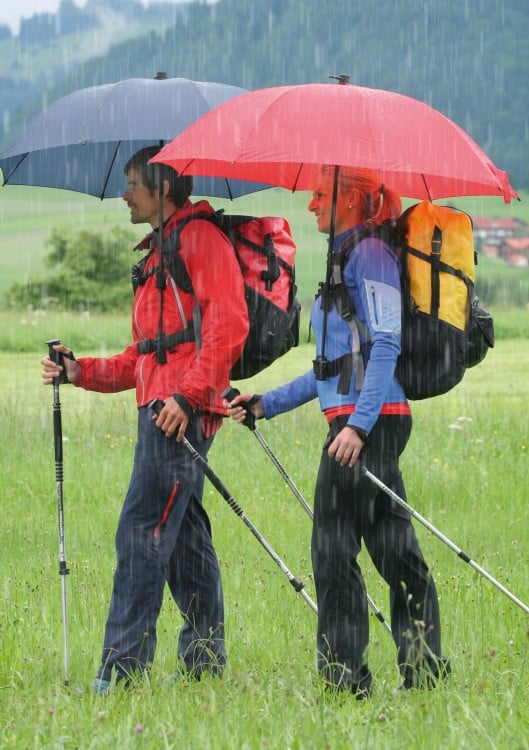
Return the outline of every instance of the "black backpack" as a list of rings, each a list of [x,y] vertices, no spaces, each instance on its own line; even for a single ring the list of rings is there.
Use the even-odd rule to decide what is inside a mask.
[[[206,220],[212,222],[228,237],[234,249],[244,281],[245,293],[250,325],[248,337],[241,357],[229,373],[232,380],[246,379],[260,372],[299,343],[300,304],[296,296],[295,271],[294,261],[296,249],[288,223],[284,218],[227,215],[220,211],[210,214],[198,213],[185,218],[163,242],[163,265],[159,286],[165,285],[165,274],[163,269],[168,269],[171,276],[182,290],[193,293],[192,283],[179,251],[181,246],[180,237],[181,231],[191,220]],[[139,342],[138,353],[157,352],[157,362],[165,361],[165,351],[184,341],[196,341],[200,347],[200,320],[196,316],[183,331]],[[133,268],[133,289],[146,280],[143,270],[145,259]],[[149,274],[159,273],[160,268],[153,268]]]
[[[356,331],[352,339],[359,339],[358,331],[369,341],[369,332],[356,319],[342,277],[343,268],[351,251],[366,237],[375,236],[385,241],[399,257],[401,268],[402,317],[401,350],[395,373],[408,399],[419,400],[443,394],[460,382],[467,368],[477,365],[494,345],[493,318],[480,304],[474,290],[474,268],[478,260],[473,246],[472,221],[464,212],[425,201],[408,208],[393,226],[386,223],[354,233],[332,257],[332,272],[335,283],[332,293],[341,314]]]

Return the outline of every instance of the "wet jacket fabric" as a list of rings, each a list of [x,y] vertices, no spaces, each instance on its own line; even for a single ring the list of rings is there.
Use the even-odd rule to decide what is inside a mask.
[[[371,342],[367,342],[360,325],[361,347],[366,368],[362,390],[356,390],[356,372],[352,373],[348,394],[338,393],[339,374],[318,381],[312,369],[289,383],[263,395],[262,401],[265,417],[270,418],[318,397],[321,410],[326,414],[328,421],[341,414],[349,414],[348,424],[359,428],[369,434],[380,414],[410,414],[402,387],[393,375],[400,350],[401,306],[399,263],[393,251],[379,238],[369,237],[360,241],[350,253],[344,268],[343,277],[357,317],[362,325],[369,330]],[[334,305],[328,313],[325,358],[331,362],[352,351],[352,334],[349,324],[343,320]],[[311,325],[316,335],[316,355],[322,355],[323,312],[321,308],[321,299],[317,298],[311,310]],[[334,248],[336,252],[348,236],[362,226],[335,236]]]
[[[175,394],[182,394],[193,409],[225,416],[220,395],[229,384],[229,370],[240,357],[248,332],[248,320],[243,281],[233,249],[224,234],[209,221],[191,221],[182,229],[180,253],[192,282],[194,294],[182,291],[166,271],[166,284],[163,294],[163,333],[169,335],[184,329],[193,316],[194,307],[198,304],[201,322],[201,343],[199,349],[194,342],[182,343],[167,352],[167,363],[156,363],[156,353],[137,354],[137,342],[156,338],[159,325],[159,291],[156,287],[156,274],[151,274],[136,290],[132,307],[132,343],[122,353],[106,358],[79,358],[80,375],[75,385],[88,390],[114,392],[135,388],[138,408],[157,398],[164,400]],[[188,215],[200,212],[212,213],[213,209],[207,201],[187,202],[183,207],[175,211],[164,225],[164,239]],[[144,268],[145,273],[158,266],[158,253],[156,245],[150,252]],[[149,234],[138,246],[141,250],[153,244],[153,234]]]

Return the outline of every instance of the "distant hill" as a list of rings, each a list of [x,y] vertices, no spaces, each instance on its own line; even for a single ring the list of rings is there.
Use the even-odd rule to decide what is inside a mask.
[[[26,120],[49,102],[77,88],[133,77],[150,77],[163,69],[168,75],[226,82],[250,88],[313,81],[327,81],[332,74],[349,73],[352,83],[397,91],[424,100],[458,122],[481,145],[499,167],[507,170],[516,188],[529,187],[529,4],[526,0],[370,0],[219,0],[214,5],[203,2],[152,4],[146,8],[134,0],[89,0],[81,10],[70,0],[63,0],[56,16],[42,13],[24,22],[17,38],[5,27],[0,27],[0,71],[1,93],[0,144],[10,139]]]

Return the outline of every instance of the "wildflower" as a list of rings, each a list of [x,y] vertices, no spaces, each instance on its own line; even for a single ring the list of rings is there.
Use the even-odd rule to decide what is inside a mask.
[[[141,733],[143,730],[143,725],[141,724],[137,724],[134,729],[135,732],[137,733]]]

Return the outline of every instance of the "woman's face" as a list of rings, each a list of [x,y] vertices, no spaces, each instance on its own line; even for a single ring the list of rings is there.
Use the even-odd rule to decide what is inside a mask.
[[[315,179],[311,200],[307,209],[314,214],[316,218],[318,231],[329,235],[331,223],[333,180],[331,176],[319,174]],[[336,235],[356,225],[359,221],[352,194],[355,190],[348,194],[338,190],[335,215],[335,230]]]

